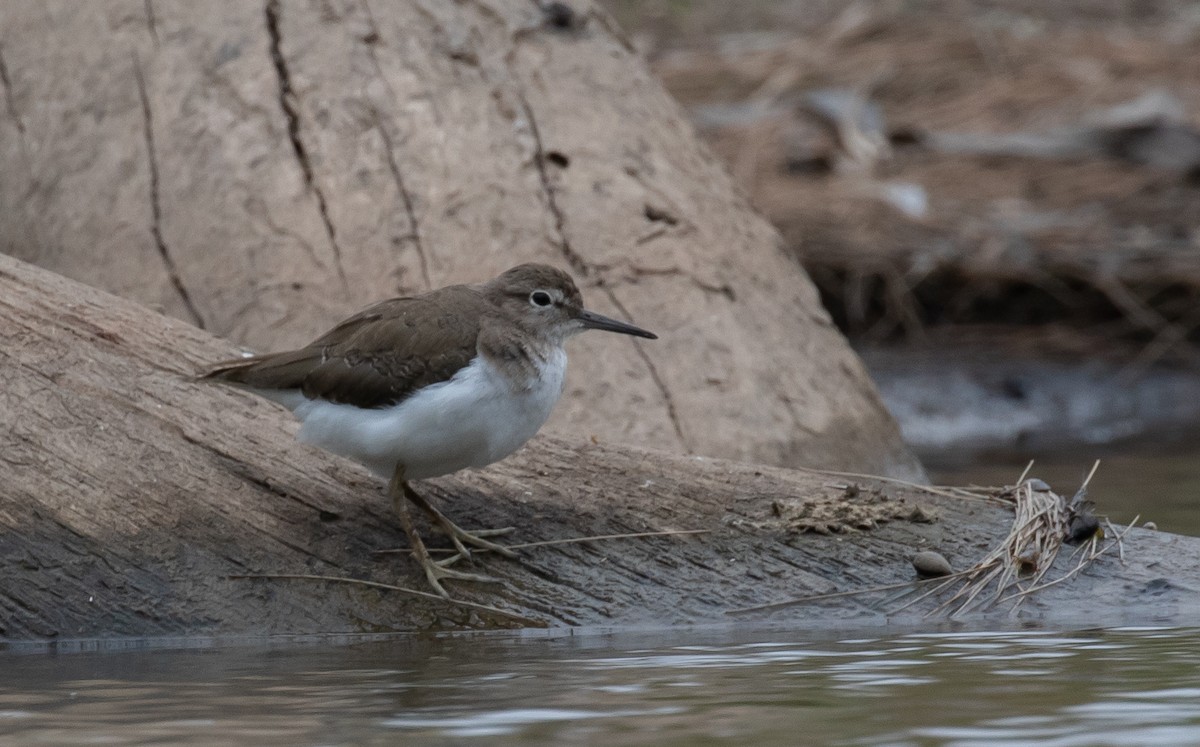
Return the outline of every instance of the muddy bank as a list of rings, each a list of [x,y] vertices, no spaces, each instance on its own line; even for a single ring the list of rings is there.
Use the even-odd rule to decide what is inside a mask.
[[[918,549],[936,549],[958,570],[986,555],[1008,533],[1014,517],[1008,506],[855,477],[785,470],[634,449],[582,439],[542,438],[513,458],[485,471],[425,483],[422,488],[465,526],[514,526],[511,542],[525,544],[615,534],[675,533],[527,547],[518,561],[480,556],[480,566],[503,585],[455,585],[462,600],[494,608],[495,612],[348,582],[352,579],[422,589],[420,575],[403,555],[377,553],[404,543],[380,484],[354,465],[293,443],[291,417],[273,405],[239,393],[195,384],[188,378],[203,362],[228,355],[232,347],[195,328],[14,261],[1,258],[4,408],[0,408],[4,491],[0,491],[0,637],[14,638],[371,632],[488,627],[729,622],[728,611],[813,594],[912,580],[911,554]],[[1074,617],[1103,598],[1108,622],[1160,621],[1195,614],[1197,597],[1186,581],[1200,570],[1200,540],[1135,529],[1125,540],[1123,565],[1111,552],[1069,583],[1058,584],[1025,604],[1022,615],[1046,619]],[[841,597],[759,616],[795,621],[882,620],[886,615],[864,598]],[[342,581],[235,578],[262,574],[334,576]],[[925,610],[918,607],[903,613],[918,621]]]

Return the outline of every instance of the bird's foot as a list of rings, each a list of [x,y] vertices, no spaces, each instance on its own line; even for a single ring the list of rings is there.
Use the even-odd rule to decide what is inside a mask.
[[[442,533],[449,537],[455,548],[457,555],[443,561],[448,565],[461,558],[471,561],[472,557],[467,545],[496,552],[511,558],[518,557],[514,551],[502,545],[490,541],[483,538],[503,535],[514,531],[513,527],[477,530],[473,532],[468,532],[457,525],[422,496],[405,485],[405,491],[408,499],[426,512]]]
[[[447,527],[438,523],[438,528],[449,537],[454,546],[455,551],[453,555],[434,562],[445,569],[463,559],[474,564],[474,555],[467,545],[472,545],[476,548],[498,552],[508,557],[516,557],[516,553],[504,546],[484,540],[483,536],[495,536],[505,534],[514,530],[510,527],[501,529],[479,530],[473,533],[463,530],[452,523]]]
[[[405,495],[413,496],[417,494],[403,481],[403,472],[399,469],[388,487],[403,528],[409,539],[414,557],[421,566],[430,585],[437,594],[447,599],[452,598],[440,582],[445,579],[492,583],[501,583],[498,579],[483,575],[455,570],[448,568],[449,563],[440,563],[433,561],[420,535],[413,525]],[[422,506],[423,500],[418,495],[415,503]],[[461,540],[456,540],[456,545],[461,547]],[[445,519],[446,523],[453,527],[452,523]]]
[[[482,583],[504,583],[499,579],[484,575],[460,571],[444,567],[441,562],[434,562],[426,555],[421,561],[427,580],[432,588],[443,597],[449,599],[450,595],[441,584],[441,580],[446,579],[477,582]]]
[[[516,558],[516,552],[502,545],[488,541],[483,537],[499,536],[513,532],[513,527],[479,530],[471,532],[462,529],[447,519],[444,524],[435,520],[439,529],[451,539],[456,551],[456,555],[439,562],[447,566],[460,559],[465,559],[473,563],[473,555],[466,545],[470,545],[478,549],[483,549],[497,552],[511,558]]]
[[[503,583],[501,580],[485,575],[456,570],[449,567],[458,560],[465,558],[471,560],[471,552],[466,548],[468,544],[480,549],[487,549],[515,558],[515,553],[508,548],[489,541],[485,537],[496,536],[512,532],[512,528],[477,530],[473,533],[459,527],[433,506],[404,480],[404,471],[398,467],[389,485],[389,491],[405,532],[409,539],[415,559],[419,562],[431,587],[444,598],[451,598],[440,581],[447,579],[488,583]],[[428,514],[439,529],[451,539],[456,552],[453,556],[439,561],[434,561],[419,534],[414,527],[409,511],[408,502],[415,504]]]

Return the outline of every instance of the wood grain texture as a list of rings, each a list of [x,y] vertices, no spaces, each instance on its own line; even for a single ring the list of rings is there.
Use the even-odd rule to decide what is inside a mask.
[[[0,638],[369,632],[514,625],[514,621],[391,592],[327,582],[231,580],[233,573],[333,574],[422,588],[421,574],[407,556],[373,554],[405,543],[381,484],[355,465],[294,442],[295,424],[284,410],[252,396],[192,380],[205,361],[231,354],[231,347],[195,327],[10,258],[0,256]],[[932,525],[895,521],[872,531],[830,536],[795,533],[776,507],[779,502],[843,500],[845,479],[711,459],[598,444],[588,439],[542,438],[494,467],[418,484],[457,521],[467,527],[515,526],[512,543],[617,533],[701,529],[707,534],[596,542],[524,549],[518,561],[480,555],[480,569],[505,581],[503,586],[455,583],[452,591],[465,599],[510,610],[548,625],[753,624],[724,614],[727,609],[913,578],[909,558],[915,549],[934,548],[960,568],[983,556],[1007,532],[1012,512],[987,504],[939,499],[884,485],[890,500],[925,506],[941,517]],[[1136,530],[1127,541],[1125,565],[1110,556],[1071,582],[1054,587],[1025,606],[1023,617],[1116,624],[1194,620],[1200,605],[1194,579],[1200,574],[1200,539]],[[883,620],[863,599],[847,598],[785,611],[770,618],[804,626]],[[904,619],[920,621],[918,608]]]

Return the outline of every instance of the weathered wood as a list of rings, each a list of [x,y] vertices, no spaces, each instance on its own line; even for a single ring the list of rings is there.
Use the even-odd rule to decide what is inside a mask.
[[[852,468],[894,474],[920,474],[857,358],[834,327],[803,271],[782,252],[776,230],[749,209],[719,164],[697,141],[679,109],[600,9],[578,2],[574,28],[555,28],[529,0],[280,2],[111,0],[101,3],[51,0],[0,4],[0,250],[161,310],[260,351],[300,345],[372,301],[456,282],[480,282],[521,261],[549,261],[570,269],[597,311],[638,321],[663,337],[652,347],[626,341],[578,349],[552,429],[639,445],[778,464]]]
[[[300,573],[345,576],[423,588],[421,574],[406,556],[372,554],[404,543],[380,484],[358,466],[293,442],[294,423],[284,410],[254,397],[190,379],[203,362],[230,354],[231,346],[194,327],[10,258],[0,256],[0,638],[241,633],[319,633],[404,630],[429,627],[513,625],[515,621],[398,593],[329,582],[231,580],[231,573]],[[984,554],[1007,531],[1011,513],[985,503],[945,500],[886,486],[892,501],[925,506],[941,515],[932,525],[896,521],[869,532],[830,536],[794,533],[785,506],[803,499],[840,500],[847,480],[730,462],[594,444],[590,440],[541,438],[512,458],[483,471],[422,483],[424,489],[464,526],[515,526],[512,543],[627,532],[704,529],[705,535],[603,541],[526,549],[519,561],[480,555],[481,569],[506,581],[505,585],[454,584],[453,590],[463,598],[513,611],[548,625],[727,623],[726,610],[805,594],[911,579],[913,549],[936,548],[960,569]],[[1111,623],[1194,619],[1200,540],[1144,531],[1130,535],[1126,566],[1108,557],[1077,579],[1049,590],[1026,606],[1025,614]],[[819,623],[874,614],[864,599],[846,598],[777,613],[794,622]]]

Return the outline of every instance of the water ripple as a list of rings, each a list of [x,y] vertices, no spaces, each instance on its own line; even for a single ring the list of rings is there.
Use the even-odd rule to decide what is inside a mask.
[[[761,633],[746,640],[681,640],[678,634],[549,639],[454,638],[273,651],[146,652],[0,658],[0,743],[391,744],[398,740],[454,745],[476,737],[501,745],[614,744],[644,745],[741,744],[930,745],[1200,745],[1200,630],[1124,628],[1104,631],[1030,631],[915,633],[834,640],[803,634]]]

